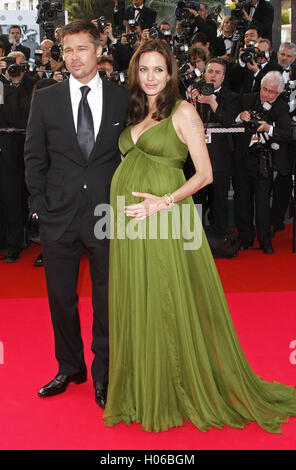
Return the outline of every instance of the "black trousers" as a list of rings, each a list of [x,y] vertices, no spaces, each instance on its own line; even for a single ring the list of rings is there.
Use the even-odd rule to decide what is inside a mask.
[[[24,139],[23,135],[2,135],[0,139],[0,204],[2,216],[5,220],[5,232],[2,236],[6,239],[8,248],[21,250],[24,238],[24,227],[26,223],[28,214],[27,193],[25,182],[25,174],[23,153]]]
[[[96,240],[94,233],[95,220],[94,215],[94,207],[90,206],[86,189],[82,194],[82,199],[79,209],[67,230],[58,241],[49,240],[40,222],[40,235],[43,252],[48,295],[55,340],[55,353],[59,366],[59,373],[67,375],[74,374],[86,369],[80,325],[77,288],[80,261],[84,251],[88,256],[92,286],[93,323],[92,332],[92,343],[91,348],[94,355],[92,366],[92,376],[95,381],[102,382],[108,382],[109,341],[108,328],[108,275],[109,253],[109,240]]]
[[[278,173],[274,181],[273,186],[273,197],[271,217],[271,224],[277,227],[281,226],[284,223],[286,211],[287,211],[292,191],[293,184],[292,183],[292,174],[284,175]]]
[[[203,217],[208,208],[210,210],[209,219],[211,225],[227,228],[228,226],[228,193],[230,186],[230,171],[226,170],[227,171],[213,171],[213,182],[196,193],[194,197],[194,202],[203,205]]]
[[[240,239],[250,239],[255,236],[254,215],[255,211],[255,220],[258,242],[263,245],[270,241],[271,219],[270,201],[272,185],[272,176],[267,178],[257,175],[257,173],[246,170],[238,170],[233,180],[234,194],[234,203],[235,219],[236,225]]]

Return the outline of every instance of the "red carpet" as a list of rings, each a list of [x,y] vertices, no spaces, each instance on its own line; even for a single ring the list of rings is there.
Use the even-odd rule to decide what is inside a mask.
[[[38,245],[34,245],[24,251],[19,262],[12,265],[0,263],[0,283],[1,287],[0,304],[0,410],[1,421],[0,432],[0,449],[7,449],[160,449],[174,450],[231,449],[296,449],[296,418],[291,418],[288,423],[282,425],[282,434],[272,435],[261,429],[256,423],[252,423],[243,430],[237,430],[226,427],[222,430],[212,429],[204,434],[188,423],[184,427],[157,434],[143,432],[138,424],[127,427],[123,423],[111,429],[104,427],[102,417],[103,412],[94,401],[92,382],[90,376],[85,384],[79,385],[71,384],[65,394],[47,399],[37,398],[37,390],[56,374],[57,368],[53,350],[53,337],[46,295],[43,268],[33,268],[32,264],[39,251]],[[296,337],[296,319],[295,315],[296,295],[296,255],[291,253],[291,228],[278,235],[274,239],[275,254],[269,257],[256,250],[240,253],[236,259],[216,261],[226,293],[235,327],[243,349],[254,371],[270,382],[274,380],[291,385],[296,383],[295,351],[292,347]],[[86,259],[83,259],[79,286],[82,335],[84,340],[86,361],[90,369],[92,355],[90,351],[91,333],[91,311],[89,278]]]

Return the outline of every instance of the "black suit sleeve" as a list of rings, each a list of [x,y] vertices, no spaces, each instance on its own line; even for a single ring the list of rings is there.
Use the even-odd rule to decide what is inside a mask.
[[[214,112],[215,121],[221,124],[226,127],[230,127],[234,122],[237,116],[238,112],[238,106],[239,96],[235,93],[233,93],[228,90],[224,89],[224,91],[220,99],[217,97],[218,106],[215,113]]]
[[[26,135],[25,148],[25,155],[24,153],[26,172],[26,183],[31,196],[30,201],[31,211],[38,213],[40,209],[40,204],[45,192],[46,184],[46,176],[49,165],[49,158],[46,146],[46,130],[39,100],[38,92],[35,92],[32,100]]]

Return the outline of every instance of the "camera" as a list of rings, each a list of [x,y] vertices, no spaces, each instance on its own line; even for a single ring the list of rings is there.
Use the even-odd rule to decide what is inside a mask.
[[[63,79],[64,80],[68,79],[70,76],[70,72],[68,71],[65,71],[61,72]]]
[[[132,19],[128,21],[129,28],[131,32],[126,35],[127,40],[129,45],[133,45],[137,42],[138,38],[138,34],[136,32],[136,24],[135,20],[132,20]]]
[[[161,32],[157,26],[158,25],[155,25],[151,27],[149,31],[149,37],[152,39],[156,39],[161,37]]]
[[[99,31],[102,32],[104,32],[104,30],[107,26],[107,21],[105,17],[103,16],[102,16],[97,19]]]
[[[59,61],[60,58],[61,48],[59,45],[55,44],[51,47],[50,53],[51,59],[52,57],[55,61]]]
[[[58,2],[52,3],[49,1],[45,1],[40,4],[36,6],[39,11],[37,19],[37,21],[35,21],[39,24],[38,19],[40,22],[55,21],[57,18],[57,13],[63,11],[63,4]]]
[[[122,85],[126,85],[127,81],[127,75],[123,72],[122,72],[115,71],[110,73],[110,77],[106,77],[108,80],[116,83]]]
[[[213,94],[215,89],[214,88],[214,84],[210,83],[208,83],[204,80],[201,80],[197,82],[194,81],[192,85],[194,86],[192,87],[198,90],[200,94],[202,94],[206,96],[209,96]]]
[[[285,89],[281,96],[288,102],[290,101],[290,97],[292,92],[295,91],[296,87],[296,80],[289,80],[285,85]]]
[[[12,77],[16,77],[20,76],[22,72],[24,72],[28,70],[28,63],[29,62],[25,61],[18,64],[14,63],[8,66],[7,71],[11,78]]]
[[[186,89],[190,86],[195,84],[196,83],[195,80],[196,78],[200,78],[202,76],[202,72],[197,68],[192,71],[188,73],[184,73],[180,75],[180,79],[185,87]]]
[[[258,159],[258,176],[262,177],[267,178],[271,177],[272,173],[272,153],[270,145],[267,143],[258,143],[255,145],[251,146],[250,151],[253,155],[254,153]]]
[[[175,16],[176,20],[180,21],[185,19],[189,19],[191,16],[191,14],[190,11],[186,9],[189,8],[193,9],[197,11],[200,9],[200,4],[199,2],[191,1],[179,1],[175,10]]]
[[[259,53],[257,48],[252,45],[250,46],[245,48],[243,53],[240,56],[241,61],[246,64],[256,60],[259,56]]]
[[[230,6],[232,10],[231,11],[231,18],[235,21],[240,21],[244,19],[244,14],[243,9],[247,6],[251,4],[251,0],[242,0],[244,1],[239,1],[235,3],[233,1],[232,4]]]
[[[37,68],[42,66],[43,65],[42,62],[42,50],[40,50],[36,49],[34,53],[34,57],[35,65]]]
[[[254,111],[249,111],[251,117],[250,121],[245,121],[244,124],[245,129],[245,133],[249,135],[252,135],[257,132],[258,127],[260,127],[259,121],[265,120],[264,119],[268,111],[271,109],[272,105],[267,102],[262,103],[264,104],[259,105],[259,107]]]

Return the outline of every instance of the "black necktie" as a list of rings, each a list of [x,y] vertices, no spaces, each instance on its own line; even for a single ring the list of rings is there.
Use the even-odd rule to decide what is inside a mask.
[[[80,89],[82,95],[78,110],[77,131],[77,136],[80,148],[85,158],[88,159],[93,148],[95,142],[94,135],[94,127],[92,115],[87,99],[87,95],[90,90],[89,86],[82,86]]]

